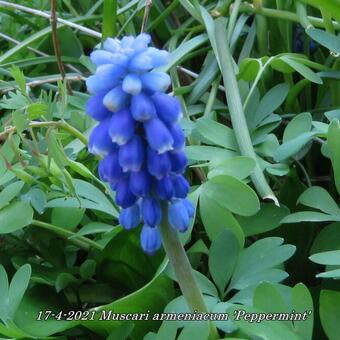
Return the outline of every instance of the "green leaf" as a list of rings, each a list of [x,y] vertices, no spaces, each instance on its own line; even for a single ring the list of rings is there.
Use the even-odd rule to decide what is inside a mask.
[[[39,118],[42,116],[46,115],[48,111],[48,106],[46,105],[48,104],[36,102],[38,103],[33,103],[28,106],[27,109],[28,117],[30,120],[34,120]]]
[[[249,117],[250,123],[249,129],[254,129],[257,125],[278,108],[279,108],[284,101],[288,93],[289,89],[289,85],[285,83],[277,85],[269,90],[264,96],[261,100],[259,105],[253,117]]]
[[[258,285],[255,290],[253,300],[253,306],[267,313],[290,313],[289,309],[279,289],[275,285],[268,282],[263,282]],[[291,321],[282,321],[283,324],[291,328]],[[270,296],[270,299],[267,297]]]
[[[340,210],[336,203],[327,191],[321,187],[315,186],[310,188],[309,188],[299,197],[298,202],[299,203],[309,207],[314,208],[320,210],[325,213],[332,215],[340,215]]]
[[[307,29],[306,28],[306,33],[314,40],[318,42],[320,45],[324,46],[334,53],[340,54],[340,41],[339,36],[335,36],[335,35],[323,30],[312,27]]]
[[[287,142],[296,138],[300,136],[301,134],[306,133],[311,131],[312,125],[312,117],[310,113],[309,112],[305,112],[297,115],[290,121],[286,128],[284,132],[283,138],[283,142]]]
[[[340,269],[333,269],[335,270],[331,270],[321,273],[317,274],[316,277],[319,278],[326,278],[339,279],[340,277]]]
[[[52,209],[51,218],[51,222],[52,224],[60,227],[65,229],[72,230],[78,226],[82,219],[84,215],[85,210],[80,208],[54,208]]]
[[[312,247],[310,251],[311,254],[319,253],[332,250],[340,250],[340,223],[336,222],[328,225],[319,232],[315,238]]]
[[[274,159],[278,162],[280,162],[284,160],[297,154],[306,144],[312,140],[316,133],[314,132],[306,132],[308,133],[303,133],[297,137],[282,144],[278,147],[274,154]]]
[[[330,251],[319,253],[317,253],[311,256],[310,257],[309,259],[314,262],[319,264],[328,265],[340,265],[340,250],[333,250],[335,251]]]
[[[226,208],[220,205],[216,204],[215,200],[208,196],[203,191],[200,196],[200,201],[199,205],[200,209],[200,215],[202,219],[205,229],[210,240],[215,240],[216,235],[220,234],[223,230],[231,230],[237,238],[241,248],[244,244],[244,235],[242,230],[236,219],[234,217]]]
[[[12,114],[14,126],[15,126],[18,132],[19,133],[23,132],[28,126],[29,122],[26,116],[23,112],[22,110],[17,110],[12,113]]]
[[[217,45],[215,37],[215,25],[214,21],[208,11],[202,6],[200,6],[200,13],[202,17],[207,33],[213,49],[215,52],[217,49]],[[220,61],[218,55],[215,54],[215,59],[220,66]]]
[[[96,271],[96,261],[95,261],[91,259],[87,259],[87,260],[83,262],[79,269],[79,272],[82,278],[85,279],[91,278],[95,273]]]
[[[62,207],[73,208],[81,208],[98,210],[106,213],[117,218],[119,214],[116,209],[112,203],[100,190],[90,183],[78,179],[74,179],[74,182],[76,193],[79,198],[70,197],[60,198],[55,199],[51,200],[47,203],[46,207],[57,207],[64,208]]]
[[[26,81],[23,73],[19,67],[15,65],[13,65],[10,69],[11,74],[14,79],[18,85],[20,89],[20,90],[23,94],[27,95],[26,88]]]
[[[0,234],[4,234],[13,232],[22,228],[32,223],[33,215],[33,210],[29,204],[22,201],[12,203],[1,210],[0,211]]]
[[[320,76],[319,76],[315,73],[309,68],[301,63],[297,62],[297,61],[292,59],[287,56],[281,56],[280,59],[299,73],[305,78],[311,81],[312,82],[319,84],[323,84],[323,82]]]
[[[18,181],[13,183],[12,183],[7,186],[1,191],[0,196],[0,210],[7,205],[8,205],[11,200],[20,192],[24,185],[24,182],[20,181]]]
[[[239,255],[240,247],[238,240],[234,234],[234,233],[228,230],[224,230],[214,238],[210,248],[209,259],[209,270],[212,277],[220,292],[223,293],[227,284],[231,277]]]
[[[222,148],[210,146],[205,146],[189,145],[191,146],[186,146],[185,150],[188,158],[189,160],[198,161],[212,161],[216,160],[220,161],[222,159],[227,159],[237,155],[237,153],[233,151],[224,149]]]
[[[60,273],[57,277],[55,282],[55,286],[57,293],[58,293],[64,289],[65,288],[73,284],[75,284],[79,281],[71,274],[67,273]]]
[[[55,161],[57,166],[61,169],[62,169],[67,165],[68,161],[63,149],[58,140],[56,136],[56,132],[54,130],[50,130],[47,136],[48,155],[49,159],[51,158]]]
[[[340,151],[339,153],[340,147],[340,121],[336,119],[337,120],[333,120],[329,126],[327,141],[327,145],[329,150],[331,160],[333,168],[335,180],[335,183],[338,193],[340,193]]]
[[[189,0],[179,0],[181,4],[190,14],[190,15],[198,21],[201,22],[202,20],[200,14],[200,13],[196,7],[196,6],[192,4]]]
[[[292,292],[292,309],[299,312],[310,311],[312,312],[305,321],[301,322],[294,322],[294,328],[295,330],[302,338],[307,340],[312,339],[313,333],[314,310],[313,301],[312,297],[307,287],[303,283],[298,283],[293,287]]]
[[[31,267],[28,263],[19,268],[13,277],[11,283],[9,287],[8,296],[8,315],[11,319],[14,318],[15,313],[21,301],[28,286],[30,280],[31,274]]]
[[[244,216],[250,216],[255,214],[260,208],[259,201],[257,196],[255,192],[248,186],[239,180],[233,177],[224,175],[222,176],[218,176],[211,179],[204,183],[202,188],[202,192],[213,200],[215,201],[215,203],[237,214]]]
[[[33,187],[25,194],[21,196],[21,199],[26,201],[31,204],[34,209],[40,214],[44,212],[47,201],[45,192],[40,189]]]
[[[245,236],[249,236],[258,234],[266,232],[272,230],[276,228],[280,225],[282,219],[289,214],[289,210],[284,206],[277,207],[276,205],[272,204],[261,204],[261,208],[257,214],[251,217],[239,216],[237,218],[245,234]]]
[[[216,145],[221,146],[227,149],[238,150],[238,148],[234,133],[232,129],[224,125],[207,118],[200,118],[196,123],[197,131],[206,139]]]
[[[215,167],[213,167],[211,171],[209,171],[208,175],[208,179],[218,176],[223,175],[229,175],[241,180],[244,179],[250,175],[257,163],[251,158],[242,156],[238,156],[229,159],[220,163]]]
[[[339,326],[340,304],[340,292],[333,291],[329,290],[322,290],[320,294],[320,306],[319,308],[321,323],[324,331],[328,337],[329,340],[337,340],[339,337]]]
[[[0,302],[1,300],[0,307],[0,321],[1,319],[4,323],[7,321],[8,309],[8,292],[9,286],[8,277],[5,268],[0,263],[0,288],[1,286],[0,293]]]
[[[263,280],[278,282],[284,279],[288,274],[281,270],[274,268],[277,266],[287,260],[294,254],[296,247],[291,245],[282,245],[284,239],[276,237],[271,237],[269,238],[261,239],[250,246],[242,250],[240,255],[230,284],[227,291],[234,289],[244,289]]]
[[[261,59],[247,58],[243,59],[240,65],[238,77],[246,81],[254,81],[258,73],[263,66],[266,60],[263,59],[267,59],[269,58],[265,57]]]
[[[107,232],[112,231],[114,227],[111,225],[99,222],[92,222],[83,226],[77,233],[70,237],[71,238],[73,238],[79,236],[89,235],[99,233],[103,233]]]
[[[309,222],[319,222],[336,221],[340,221],[340,216],[326,214],[312,211],[301,211],[303,212],[299,212],[291,214],[285,217],[281,222],[282,223],[290,223]]]

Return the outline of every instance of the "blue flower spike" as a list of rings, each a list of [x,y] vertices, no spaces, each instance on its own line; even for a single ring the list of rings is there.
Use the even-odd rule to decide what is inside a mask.
[[[169,64],[169,52],[149,46],[152,38],[146,33],[142,33],[136,37],[126,36],[121,39],[109,38],[103,43],[103,47],[92,52],[90,58],[97,67],[95,73],[86,80],[87,89],[91,96],[86,105],[86,113],[99,123],[93,128],[89,141],[89,151],[102,158],[99,162],[98,170],[101,180],[107,182],[115,193],[116,204],[121,207],[119,222],[125,230],[131,230],[142,224],[140,239],[142,250],[152,256],[162,245],[159,227],[164,217],[169,219],[169,227],[181,232],[186,232],[194,215],[194,207],[186,197],[190,189],[189,184],[183,175],[187,165],[187,158],[184,151],[185,137],[179,122],[181,115],[180,103],[176,98],[166,93],[171,84],[170,75],[153,69]],[[166,204],[168,208],[168,216],[163,216],[162,208]]]

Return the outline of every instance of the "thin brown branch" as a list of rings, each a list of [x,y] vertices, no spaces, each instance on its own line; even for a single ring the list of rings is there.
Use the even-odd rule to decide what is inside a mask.
[[[145,31],[145,27],[146,27],[149,15],[152,5],[152,0],[146,0],[146,2],[145,6],[143,19],[141,29],[141,33]]]
[[[61,56],[60,44],[58,36],[57,19],[57,4],[56,0],[51,0],[51,17],[50,21],[51,21],[52,34],[52,38],[55,55],[57,59],[57,64],[63,81],[65,81],[65,70],[64,65],[62,61]],[[67,88],[70,95],[71,94],[72,96],[72,90],[70,86],[66,81]]]

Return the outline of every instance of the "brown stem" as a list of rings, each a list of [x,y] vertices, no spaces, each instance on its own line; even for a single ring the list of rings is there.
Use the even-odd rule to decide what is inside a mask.
[[[51,0],[51,19],[50,17],[52,32],[52,38],[55,55],[57,59],[57,63],[63,82],[65,79],[65,69],[61,58],[60,43],[58,38],[57,25],[57,13],[56,9],[57,5],[56,0]],[[66,82],[66,84],[69,94],[72,95],[72,90],[68,82]]]
[[[143,19],[141,29],[141,33],[145,31],[145,29],[148,19],[149,15],[152,5],[152,0],[146,0],[146,2],[145,6]]]

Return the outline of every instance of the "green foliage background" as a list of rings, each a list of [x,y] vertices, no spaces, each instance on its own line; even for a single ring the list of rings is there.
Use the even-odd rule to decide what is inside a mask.
[[[252,4],[239,0],[198,1],[194,0],[154,0],[146,26],[157,47],[171,51],[171,62],[165,69],[171,73],[173,93],[181,100],[183,114],[182,125],[187,137],[187,153],[190,163],[186,175],[192,186],[190,197],[196,208],[196,216],[191,229],[182,238],[199,284],[211,312],[229,313],[231,320],[215,322],[221,338],[278,340],[283,339],[339,339],[340,301],[340,211],[339,207],[340,179],[340,0],[254,0]],[[83,82],[94,68],[87,56],[103,36],[138,35],[142,24],[145,1],[58,0],[57,5],[59,19],[58,34],[67,82],[62,82],[56,60],[49,19],[50,3],[44,0],[0,1],[0,299],[0,337],[7,339],[209,339],[208,322],[154,321],[98,321],[99,312],[112,310],[116,313],[139,313],[184,312],[189,311],[164,252],[148,257],[139,247],[139,230],[125,232],[118,224],[113,194],[97,175],[97,159],[88,153],[85,143],[94,123],[83,111],[88,96]],[[313,312],[306,322],[264,321],[260,323],[236,322],[232,316],[236,309],[261,313]],[[67,321],[58,316],[38,321],[39,311],[67,312],[72,311],[96,311],[96,320]],[[264,173],[263,179],[253,176]]]

